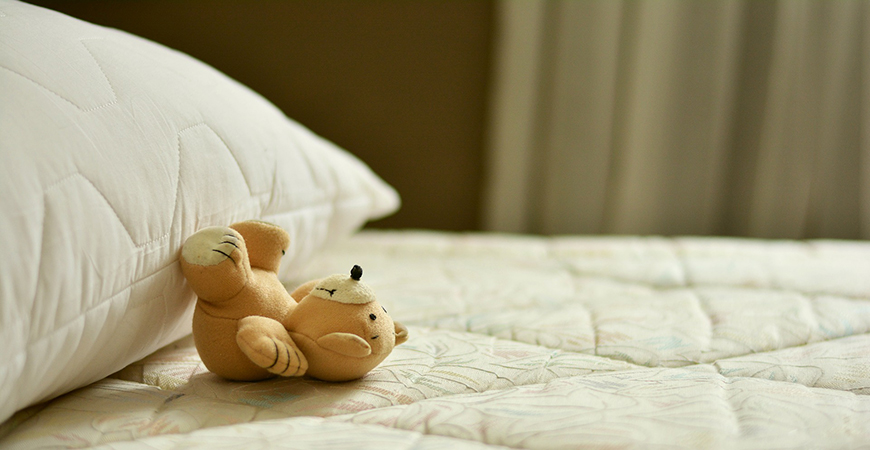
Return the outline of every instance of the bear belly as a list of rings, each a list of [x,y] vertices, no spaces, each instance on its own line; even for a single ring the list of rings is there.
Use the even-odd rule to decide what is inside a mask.
[[[255,381],[274,377],[275,375],[254,364],[239,348],[236,339],[238,320],[234,319],[215,317],[203,311],[201,307],[197,302],[193,319],[193,328],[194,342],[201,359],[209,371],[228,379],[242,381]],[[208,337],[207,341],[202,337]]]

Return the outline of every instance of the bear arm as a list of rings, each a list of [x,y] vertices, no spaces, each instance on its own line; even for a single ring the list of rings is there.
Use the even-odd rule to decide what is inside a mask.
[[[340,354],[345,356],[361,358],[370,355],[372,351],[371,346],[363,339],[356,335],[348,333],[336,332],[322,336],[316,340],[317,344],[323,348]]]

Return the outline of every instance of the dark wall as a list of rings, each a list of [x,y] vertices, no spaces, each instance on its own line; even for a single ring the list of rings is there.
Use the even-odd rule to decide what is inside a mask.
[[[38,4],[85,20],[134,33],[195,56],[259,92],[293,118],[363,159],[401,194],[404,203],[400,212],[373,225],[380,227],[409,227],[460,230],[478,229],[483,135],[493,15],[490,1],[203,1],[67,1],[33,0]]]

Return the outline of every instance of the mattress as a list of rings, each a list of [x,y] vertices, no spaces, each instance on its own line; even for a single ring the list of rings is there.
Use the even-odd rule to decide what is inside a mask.
[[[409,327],[411,337],[363,379],[334,384],[307,378],[284,378],[255,382],[229,382],[207,372],[188,336],[102,380],[48,402],[18,412],[0,427],[0,448],[74,448],[161,449],[174,448],[532,448],[857,448],[870,446],[870,243],[835,241],[768,241],[724,238],[556,237],[404,231],[364,231],[321,252],[287,287],[360,264],[370,284],[393,317]]]

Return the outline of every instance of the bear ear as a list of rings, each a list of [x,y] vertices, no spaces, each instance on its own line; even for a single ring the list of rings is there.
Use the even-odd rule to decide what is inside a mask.
[[[315,279],[307,282],[293,290],[293,291],[290,295],[297,303],[301,302],[306,296],[310,294],[312,290],[320,281],[319,279]]]
[[[409,336],[408,329],[402,324],[398,322],[394,321],[394,326],[396,335],[395,340],[395,345],[399,345],[407,341]]]

